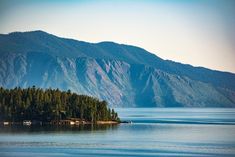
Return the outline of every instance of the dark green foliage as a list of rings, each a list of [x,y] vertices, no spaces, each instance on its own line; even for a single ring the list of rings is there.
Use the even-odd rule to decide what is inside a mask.
[[[89,96],[83,95],[79,95],[72,93],[69,89],[67,92],[61,91],[58,89],[48,89],[44,90],[40,88],[32,87],[33,88],[21,89],[20,87],[12,89],[5,89],[0,86],[0,121],[9,120],[9,121],[18,122],[25,120],[36,120],[46,122],[53,120],[59,120],[73,118],[79,118],[83,120],[94,122],[101,120],[109,120],[120,121],[117,114],[112,108],[112,112],[107,106],[107,101],[100,101],[97,99]]]

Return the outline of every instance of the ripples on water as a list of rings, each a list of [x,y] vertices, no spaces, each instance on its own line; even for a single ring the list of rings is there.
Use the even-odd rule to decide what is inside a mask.
[[[50,126],[44,127],[4,127],[0,128],[0,157],[9,156],[15,157],[22,156],[56,156],[106,156],[157,156],[235,156],[235,109],[177,109],[179,108],[169,109],[137,108],[128,109],[116,109],[122,120],[131,120],[133,124],[124,124],[109,126],[105,125],[99,126],[95,126],[88,125],[77,127],[54,127]]]

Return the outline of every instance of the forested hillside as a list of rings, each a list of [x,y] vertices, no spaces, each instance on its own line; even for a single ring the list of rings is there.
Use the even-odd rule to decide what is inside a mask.
[[[119,121],[117,113],[107,107],[107,101],[100,101],[97,99],[89,96],[83,95],[79,95],[70,91],[61,91],[57,89],[48,89],[44,90],[40,88],[35,87],[23,89],[19,88],[9,89],[5,89],[1,87],[0,90],[0,121],[8,120],[14,122],[21,122],[24,120],[36,120],[45,122],[49,122],[53,120],[60,120],[72,118],[77,118],[95,123],[97,121],[106,121],[110,120],[115,121]]]

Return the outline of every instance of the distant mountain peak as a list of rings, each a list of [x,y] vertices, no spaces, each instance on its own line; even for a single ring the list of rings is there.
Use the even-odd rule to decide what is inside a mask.
[[[36,30],[32,31],[17,31],[8,33],[8,35],[21,34],[48,34],[46,35],[50,34],[46,32],[41,30]]]

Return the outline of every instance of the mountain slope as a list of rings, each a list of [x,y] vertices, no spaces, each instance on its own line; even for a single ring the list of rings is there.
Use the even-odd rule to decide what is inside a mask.
[[[18,32],[5,35],[0,35],[0,85],[4,87],[11,88],[18,86],[26,87],[34,85],[44,88],[59,88],[63,90],[70,89],[76,92],[91,95],[103,99],[108,100],[111,106],[128,107],[219,107],[235,107],[235,75],[231,73],[214,71],[204,68],[196,68],[192,66],[164,60],[140,48],[132,46],[113,43],[114,42],[89,43],[68,39],[60,38],[40,31],[22,33]]]

